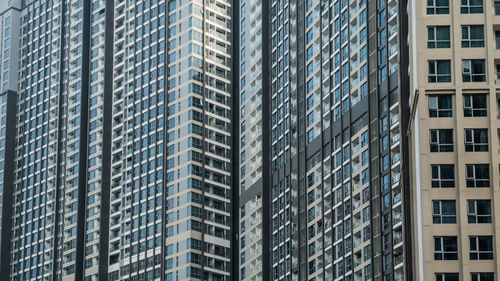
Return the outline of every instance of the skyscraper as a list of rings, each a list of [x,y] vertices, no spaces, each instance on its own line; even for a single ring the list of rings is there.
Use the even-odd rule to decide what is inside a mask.
[[[0,94],[0,159],[3,161],[0,161],[0,240],[2,252],[10,253],[11,246],[12,204],[12,190],[14,174],[12,168],[14,164],[14,151],[15,121],[11,120],[15,118],[15,112],[16,96],[14,92],[8,91]],[[0,272],[4,274],[8,274],[10,266],[10,255],[5,254],[0,256]]]
[[[18,53],[17,53],[19,41],[17,31],[15,27],[19,25],[19,3],[6,3],[5,1],[0,4],[0,95],[0,253],[0,276],[8,276],[10,267],[10,262],[12,215],[13,192],[14,170],[13,172],[15,154],[14,153],[16,126],[17,81],[18,73]]]
[[[181,279],[230,280],[231,170],[231,72],[231,3],[227,1],[133,1],[31,0],[2,3],[2,71],[8,71],[0,80],[7,90],[3,90],[1,119],[7,118],[8,135],[14,133],[11,144],[0,139],[9,149],[0,150],[15,177],[6,171],[4,179],[15,181],[2,189],[10,196],[3,196],[3,204],[12,204],[11,208],[2,207],[2,272],[12,280],[166,280]],[[4,237],[10,241],[11,254],[4,254]]]
[[[240,1],[240,77],[240,131],[241,135],[239,212],[240,280],[411,280],[410,244],[404,244],[404,236],[410,236],[410,224],[402,218],[409,215],[403,194],[409,191],[407,160],[406,130],[408,115],[408,75],[406,1],[293,1],[277,0],[268,2]],[[251,29],[261,22],[262,31]],[[261,68],[262,77],[252,73]]]
[[[2,6],[2,66],[0,86],[6,85],[0,104],[6,119],[6,143],[0,133],[0,153],[5,150],[5,172],[2,202],[2,248],[1,271],[12,280],[316,280],[412,280],[409,162],[406,137],[409,115],[407,0],[267,0],[186,0],[27,0],[10,2]]]
[[[415,280],[498,280],[499,269],[498,260],[499,247],[498,216],[499,161],[497,148],[499,144],[499,71],[500,3],[496,1],[413,1],[410,7],[411,15],[411,84],[412,120],[410,125],[413,190],[412,218],[414,227],[414,248]]]
[[[238,2],[239,25],[238,29],[239,33],[235,41],[239,42],[239,61],[235,68],[235,72],[239,73],[238,80],[239,89],[238,94],[239,105],[238,128],[239,152],[236,159],[239,164],[239,179],[234,190],[238,195],[238,201],[234,200],[239,207],[235,212],[239,220],[237,225],[239,232],[238,237],[239,247],[236,251],[239,260],[238,268],[232,273],[241,280],[264,280],[270,269],[269,248],[269,242],[267,238],[269,234],[269,198],[266,194],[270,184],[270,121],[270,106],[269,69],[270,61],[269,28],[262,27],[269,27],[269,8],[270,3],[261,1],[243,1]]]

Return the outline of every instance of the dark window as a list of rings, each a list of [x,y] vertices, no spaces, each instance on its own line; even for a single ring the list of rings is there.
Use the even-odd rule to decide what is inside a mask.
[[[430,130],[430,151],[433,152],[453,152],[453,129],[440,129],[436,130]]]
[[[432,83],[451,82],[451,64],[450,60],[433,60],[428,62],[428,83]]]
[[[449,26],[432,26],[428,27],[428,38],[427,47],[430,48],[450,48],[450,30]]]
[[[464,14],[483,13],[483,0],[461,0],[461,13]]]
[[[482,94],[478,94],[474,95],[464,95],[464,116],[467,117],[478,117],[487,116],[487,96]]]
[[[459,281],[459,274],[457,273],[436,273],[436,281]]]
[[[471,281],[494,281],[494,273],[471,273]]]
[[[435,260],[458,260],[458,254],[457,237],[455,236],[444,236],[440,237],[434,237],[434,256]]]
[[[465,151],[471,152],[475,152],[488,151],[488,130],[486,129],[465,129]]]
[[[452,96],[450,95],[436,95],[432,96],[429,96],[429,117],[452,117]]]
[[[468,200],[468,223],[491,223],[492,221],[491,210],[491,200]]]
[[[461,42],[462,48],[484,47],[484,29],[483,25],[470,25],[466,26],[462,26],[462,40]]]
[[[500,49],[500,30],[495,30],[495,45],[496,49]],[[500,2],[499,3],[500,5]],[[497,78],[498,80],[498,77]]]
[[[427,14],[431,15],[434,14],[449,14],[449,0],[427,0]]]
[[[473,260],[489,260],[493,259],[493,247],[492,236],[471,236],[470,239],[470,259]]]
[[[433,210],[433,223],[436,224],[452,224],[456,223],[456,208],[455,201],[453,200],[441,200],[437,201],[437,200],[432,202]]]
[[[471,165],[466,165],[466,179],[467,187],[489,187],[490,185],[489,168],[489,164],[469,164]]]
[[[446,188],[453,187],[455,186],[454,181],[454,165],[447,164],[445,165],[431,165],[432,175],[431,184],[433,188]]]
[[[486,80],[485,61],[484,59],[473,59],[471,60],[463,60],[462,67],[463,65],[462,72],[463,78],[463,82],[485,82]]]

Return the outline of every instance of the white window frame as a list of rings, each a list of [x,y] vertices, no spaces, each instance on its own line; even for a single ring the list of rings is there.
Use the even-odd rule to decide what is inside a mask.
[[[462,80],[464,83],[485,82],[486,80],[486,60],[482,59],[466,59],[462,60]],[[484,73],[473,73],[472,69],[473,61],[482,61],[484,64]],[[481,81],[476,81],[475,82],[474,77],[480,77],[484,76],[484,79]],[[469,78],[467,82],[466,79],[464,79],[466,75],[470,77]],[[468,65],[467,67],[465,66]]]
[[[460,13],[463,14],[471,14],[471,11],[470,13],[471,8],[476,8],[481,7],[482,11],[480,12],[475,12],[472,14],[477,14],[484,13],[484,0],[481,1],[481,6],[475,5],[471,5],[470,2],[472,0],[461,0],[460,9]],[[462,4],[463,1],[466,1],[466,5]],[[467,9],[467,12],[463,12],[463,9]]]
[[[441,131],[452,131],[452,138],[453,136],[453,129],[430,129],[429,132],[429,140],[430,146],[434,145],[437,146],[437,151],[432,151],[431,147],[430,149],[431,153],[444,152],[454,152],[454,144],[453,140],[452,143],[440,143],[440,139]],[[447,147],[450,146],[452,147],[451,151],[442,151],[443,149],[441,148],[446,147]],[[436,141],[433,141],[433,139],[432,135],[434,131],[436,134]]]
[[[451,76],[452,75],[451,62],[450,60],[430,60],[429,59],[428,64],[432,64],[431,63],[434,65],[435,73],[430,74],[430,67],[428,67],[428,83],[449,83],[452,81]],[[450,73],[443,74],[439,73],[438,69],[439,62],[448,62],[450,65]],[[449,81],[439,81],[440,79],[440,77],[449,77]],[[430,77],[434,77],[435,79],[435,81],[431,82],[429,80]]]
[[[466,183],[468,188],[477,188],[490,187],[491,185],[491,173],[490,169],[489,164],[467,164],[466,167]],[[476,177],[476,166],[478,166],[479,165],[487,165],[488,167],[488,179],[482,179],[484,178],[478,179]],[[478,186],[478,181],[481,181],[488,182],[487,186]],[[471,181],[475,184],[472,186],[468,186],[468,182],[470,182]],[[472,175],[469,174],[469,167],[472,167]]]
[[[473,129],[464,129],[464,131],[465,151],[470,152],[487,152],[489,147],[489,142],[483,143],[476,143],[475,140],[474,136],[475,131],[484,131],[485,129],[487,136],[488,134],[488,130],[486,129],[480,128],[477,128]],[[473,148],[468,150],[468,146],[469,147]],[[485,148],[486,146],[486,150],[481,150]],[[488,137],[487,140],[488,141]]]
[[[461,44],[462,48],[480,48],[484,47],[485,43],[484,29],[484,25],[463,25],[461,29],[462,31]],[[480,39],[471,39],[472,35],[471,30],[471,28],[471,27],[475,26],[473,27],[479,26],[483,27],[482,38]],[[482,43],[482,46],[472,46],[473,43]],[[466,28],[467,32],[466,34],[465,34],[467,38],[464,38],[464,28]],[[464,46],[464,43],[467,43],[468,46]]]
[[[434,251],[433,249],[434,255],[434,259],[437,260],[458,260],[458,238],[455,236],[434,236]],[[456,243],[456,251],[452,251],[452,252],[444,250],[444,238],[455,238]],[[445,259],[445,255],[447,255],[448,254],[455,254],[457,258],[455,259]],[[438,251],[436,251],[436,239],[439,241],[440,245],[440,250]],[[437,259],[436,256],[436,254],[440,254],[441,255],[441,259]]]
[[[474,94],[469,94],[471,95],[464,95],[463,100],[464,98],[464,113],[466,109],[467,110],[470,110],[471,114],[471,116],[464,116],[467,117],[483,117],[487,116],[487,110],[487,106],[483,108],[475,107],[474,104]],[[479,94],[479,96],[484,96],[487,102],[487,95]],[[468,100],[470,105],[471,106],[466,106],[466,100]],[[485,112],[486,114],[482,115],[478,113],[481,112]],[[476,113],[478,114],[473,114]]]
[[[427,29],[428,35],[430,31],[431,33],[432,31],[434,39],[433,40],[429,40],[427,36],[427,48],[432,49],[450,48],[451,44],[450,31],[450,26],[443,25],[439,26],[440,25],[436,26],[428,26]],[[446,40],[440,39],[437,38],[437,29],[439,28],[448,28],[448,35],[449,39]],[[446,47],[438,47],[438,43],[439,45],[441,43],[446,43],[449,45]],[[431,43],[434,44],[434,47],[429,47],[430,42]]]
[[[449,166],[451,165],[453,167],[453,171],[455,172],[455,168],[453,164],[435,164],[437,165],[431,165],[431,187],[433,188],[451,188],[455,186],[455,173],[452,175],[454,175],[453,180],[449,179],[443,179],[441,175],[442,175],[441,167],[444,166]],[[434,166],[436,166],[438,170],[438,177],[436,178],[434,178],[432,174],[432,170]],[[443,187],[443,181],[448,182],[449,182],[453,181],[453,185],[449,187],[445,186],[446,187]],[[432,186],[432,182],[438,182],[439,184],[439,186],[438,187],[434,187]]]
[[[442,9],[447,8],[448,10],[448,12],[442,14],[449,14],[450,10],[450,4],[448,0],[448,6],[437,6],[436,3],[437,0],[432,0],[432,4],[431,5],[427,5],[426,10],[428,15],[435,15],[439,13],[436,13],[437,8],[438,9]],[[433,11],[433,13],[428,13],[429,9],[432,9]]]
[[[436,273],[436,281],[456,281],[460,280],[459,277],[459,273]],[[456,277],[457,278],[452,278],[452,277]],[[439,277],[441,278],[438,278]]]
[[[484,199],[486,200],[468,200],[467,208],[468,216],[468,223],[478,224],[479,223],[490,223],[492,222],[491,205],[491,200],[490,200]],[[479,201],[482,201],[489,202],[490,206],[490,213],[488,214],[478,214],[478,206],[477,206]],[[485,222],[479,222],[479,218],[489,219],[489,221]],[[471,219],[475,221],[471,223]],[[471,208],[472,205],[472,210]]]
[[[457,220],[456,207],[456,201],[454,200],[433,200],[432,203],[432,214],[433,224],[456,224]],[[453,204],[455,208],[455,213],[452,215],[444,215],[443,212],[443,202],[453,202]],[[444,222],[445,219],[454,219],[454,221],[452,222]],[[439,206],[437,212],[436,211],[435,207],[436,202]],[[435,222],[434,220],[435,218],[439,219],[439,222]]]
[[[475,273],[471,273],[471,281],[485,281],[494,280],[495,276],[493,272],[473,272]],[[486,278],[490,276],[492,276],[491,280]]]
[[[432,118],[441,118],[448,117],[448,116],[440,116],[441,113],[446,112],[451,112],[451,116],[449,116],[450,117],[452,117],[453,113],[453,104],[452,102],[452,107],[448,109],[444,109],[439,107],[439,102],[440,98],[444,98],[446,97],[452,99],[452,95],[429,95],[428,98],[429,99],[428,103],[429,117]],[[431,100],[434,99],[435,99],[435,107],[432,107],[431,104]],[[436,116],[431,116],[431,110],[436,112]]]
[[[493,241],[493,237],[491,236],[469,236],[470,248],[470,252],[469,256],[470,260],[492,260],[494,257],[494,253],[493,249],[494,249]],[[482,237],[487,237],[491,239],[491,241],[492,249],[490,250],[479,249],[479,238],[481,238]],[[481,259],[480,256],[482,254],[491,254],[492,258],[490,259]],[[476,255],[477,258],[472,258],[472,255]],[[473,251],[473,245],[475,249]]]

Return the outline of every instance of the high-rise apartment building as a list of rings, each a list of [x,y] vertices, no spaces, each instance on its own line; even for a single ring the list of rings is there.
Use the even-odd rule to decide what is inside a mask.
[[[265,0],[184,0],[29,0],[4,3],[0,10],[2,50],[0,86],[6,89],[0,96],[0,118],[6,117],[6,143],[0,133],[0,152],[5,151],[5,165],[0,160],[0,175],[5,170],[1,208],[2,246],[1,273],[13,280],[254,280],[376,280],[391,281],[412,280],[410,231],[409,172],[406,135],[409,111],[407,0]]]
[[[405,235],[410,235],[408,222],[403,219],[407,212],[404,194],[409,190],[407,164],[402,162],[406,155],[406,120],[408,116],[408,77],[406,1],[345,1],[295,1],[277,0],[268,2],[240,1],[239,57],[240,127],[239,237],[240,251],[239,280],[411,280],[411,266],[407,261],[412,257],[403,241]],[[253,29],[260,23],[263,29]]]
[[[1,57],[0,133],[0,176],[1,213],[2,276],[11,280],[230,280],[231,196],[232,32],[232,7],[230,1],[139,1],[27,0],[2,2],[0,18],[2,50]]]
[[[473,0],[455,1],[443,0],[410,2],[411,87],[412,118],[410,127],[412,176],[412,218],[414,234],[414,280],[472,280],[476,281],[498,280],[500,269],[497,259],[500,250],[498,226],[500,217],[496,203],[499,199],[499,161],[498,152],[500,133],[498,120],[500,103],[498,74],[500,69],[500,5],[499,1]]]
[[[240,280],[265,280],[270,271],[269,226],[269,220],[270,198],[267,194],[270,184],[270,97],[271,93],[269,85],[270,77],[269,68],[270,64],[269,25],[269,14],[270,2],[247,0],[241,0],[235,10],[239,15],[238,36],[235,40],[239,42],[239,60],[234,72],[239,73],[238,79],[239,91],[239,105],[238,128],[239,152],[236,156],[239,163],[239,181],[235,182],[235,191],[238,195],[238,201],[234,201],[240,208],[234,210],[239,219],[237,226],[239,231],[237,239],[239,246],[236,252],[239,259],[238,268],[233,271],[234,276]]]
[[[12,204],[12,189],[14,177],[13,169],[15,130],[15,113],[16,97],[15,92],[8,91],[0,94],[0,248],[3,253],[10,253],[11,246]],[[10,267],[10,254],[2,254],[0,257],[0,273],[4,276],[8,275]]]
[[[0,276],[8,276],[10,267],[10,260],[12,215],[13,189],[14,174],[13,170],[14,164],[14,157],[16,113],[16,107],[17,97],[16,92],[17,88],[18,54],[18,47],[19,41],[16,26],[19,26],[19,9],[20,3],[17,2],[5,1],[0,4]]]
[[[404,55],[406,40],[404,28],[405,1],[309,1],[302,2],[273,1],[271,16],[272,36],[272,184],[271,188],[272,208],[272,280],[291,275],[297,280],[368,280],[372,279],[401,280],[405,277],[403,237],[404,233],[402,196],[403,184],[401,156],[404,152],[404,138],[400,138],[405,107],[404,100],[406,92],[404,85],[406,66],[399,58]]]

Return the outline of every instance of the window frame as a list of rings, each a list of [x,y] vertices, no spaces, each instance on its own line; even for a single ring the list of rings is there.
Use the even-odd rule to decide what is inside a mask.
[[[473,200],[467,200],[467,207],[468,223],[471,224],[475,224],[492,223],[492,217],[491,200],[485,199],[477,199]],[[485,207],[487,206],[482,207],[482,209],[489,209],[489,214],[487,214],[479,213],[478,208],[479,203],[487,204],[489,206]]]
[[[432,203],[432,212],[433,224],[456,224],[457,222],[456,201],[454,200],[433,200]],[[444,208],[444,203],[449,204],[447,203],[452,203],[453,209],[453,214],[444,214],[445,209]]]
[[[452,81],[451,77],[452,73],[451,64],[451,60],[429,60],[428,63],[428,83],[449,83]],[[442,63],[447,63],[448,65],[449,73],[439,73],[440,65]],[[436,73],[431,73],[431,68],[433,68],[435,72]]]
[[[491,180],[490,165],[488,164],[466,164],[466,174],[465,172],[466,180],[466,187],[469,188],[487,188],[491,186]],[[477,179],[476,174],[478,173],[477,168],[484,168],[484,166],[488,166],[487,172],[488,170],[488,178],[481,178]],[[468,173],[470,172],[474,173],[472,174]],[[483,184],[478,184],[478,183],[482,183]]]
[[[468,94],[463,96],[464,104],[464,117],[486,117],[487,115],[487,101],[488,99],[486,94]],[[476,105],[474,104],[480,102],[478,101],[474,102],[474,99],[479,97],[484,98],[485,103],[485,107],[483,108],[474,106]],[[469,102],[469,105],[465,104]]]
[[[469,259],[472,260],[493,260],[494,256],[494,250],[493,240],[492,236],[469,236]],[[481,241],[479,241],[483,239],[488,239],[487,243],[491,244],[491,249],[481,249]]]
[[[484,59],[466,59],[462,60],[462,82],[466,83],[475,82],[486,82],[486,60]],[[474,70],[474,65],[476,65],[477,66],[479,62],[482,62],[483,73],[476,73]]]
[[[449,0],[442,0],[443,2],[446,1],[448,5],[444,6],[438,6],[436,5],[439,0],[427,0],[427,4],[426,11],[427,15],[431,15],[448,14],[450,13],[449,8],[450,10]],[[431,13],[429,12],[432,11]],[[431,1],[431,5],[430,3]]]
[[[484,25],[462,25],[461,28],[462,35],[461,40],[461,47],[464,48],[480,48],[485,47],[484,36]],[[482,32],[474,31],[470,30],[473,28],[478,28],[476,27],[480,27],[482,28]],[[471,38],[476,34],[481,34],[482,38]],[[466,29],[466,33],[464,33],[464,29]],[[464,38],[465,34],[467,36]]]
[[[489,152],[489,148],[488,129],[480,128],[468,128],[464,129],[464,137],[465,151],[468,152]],[[485,131],[486,133],[486,141],[485,143],[479,142],[482,140],[479,140],[483,137],[482,135]],[[476,140],[476,138],[477,137],[480,139]]]
[[[453,129],[430,129],[429,132],[429,137],[430,151],[431,153],[442,152],[454,152],[454,142]],[[444,135],[444,133],[448,133],[451,132],[451,143],[441,143],[442,141],[442,135]]]
[[[440,118],[453,117],[453,104],[452,95],[429,95],[428,98],[428,103],[429,117],[432,118]],[[439,108],[442,103],[444,98],[450,98],[449,103],[450,107],[448,108]],[[435,99],[434,103],[435,107],[431,107],[431,100],[432,100]]]
[[[455,168],[454,164],[434,164],[436,165],[431,165],[431,187],[434,188],[454,188],[455,186]],[[451,166],[453,173],[453,178],[451,179],[445,178],[444,180],[442,177],[443,172],[441,168],[445,166]],[[438,178],[434,177],[434,168],[437,168]],[[451,185],[447,184],[442,184],[445,183],[451,183]],[[437,183],[436,185],[433,183]]]
[[[459,273],[435,273],[436,278],[434,279],[437,281],[459,281]]]
[[[458,260],[458,241],[457,236],[434,236],[434,260]],[[449,246],[445,246],[445,240],[451,240],[447,242],[451,242],[455,244],[456,245],[451,245],[452,248],[455,248],[450,250],[446,250],[446,248],[451,247]],[[439,249],[437,249],[438,247],[439,245]]]
[[[427,29],[427,48],[429,49],[450,48],[451,44],[450,30],[450,26],[446,25],[440,25],[436,26],[428,26]],[[442,29],[447,29],[447,39],[442,39],[438,38],[438,29]],[[429,39],[432,34],[433,39]]]
[[[484,12],[484,0],[479,0],[481,3],[481,5],[471,5],[471,2],[475,0],[461,0],[460,9],[460,13],[463,14],[479,14]],[[471,13],[471,9],[477,9],[472,12]],[[466,4],[463,3],[465,2]],[[480,11],[479,9],[480,6]]]
[[[492,272],[471,272],[471,281],[494,281],[494,273]]]

